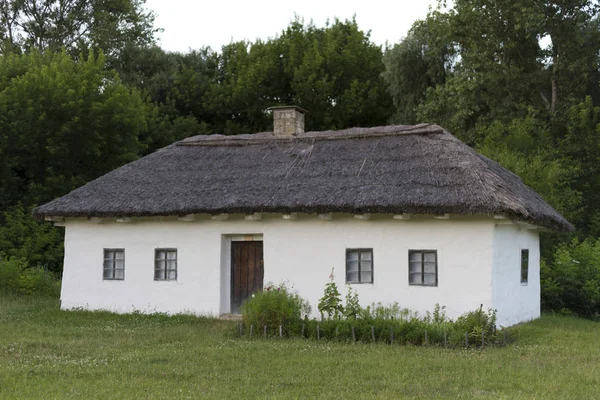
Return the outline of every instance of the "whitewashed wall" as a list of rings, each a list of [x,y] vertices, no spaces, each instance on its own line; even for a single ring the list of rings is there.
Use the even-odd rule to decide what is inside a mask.
[[[494,241],[494,259],[492,280],[493,306],[498,312],[498,325],[508,326],[540,317],[540,268],[539,235],[537,230],[521,228],[514,225],[499,225],[495,228]],[[529,258],[528,281],[525,285],[521,283],[521,249],[529,249]]]
[[[483,305],[487,308],[493,306],[503,313],[520,312],[515,316],[506,314],[507,322],[535,316],[533,312],[524,314],[512,305],[505,307],[501,302],[511,300],[507,291],[492,290],[492,271],[503,279],[502,264],[513,263],[498,246],[517,246],[513,253],[520,255],[518,244],[510,240],[514,231],[496,228],[493,219],[457,218],[438,220],[427,216],[408,220],[394,220],[389,216],[376,216],[370,220],[358,220],[349,215],[334,215],[332,220],[320,220],[314,215],[302,215],[296,220],[283,220],[280,215],[265,216],[259,221],[246,221],[243,216],[232,216],[227,221],[215,221],[203,216],[190,223],[176,220],[135,219],[130,223],[118,223],[111,219],[98,224],[81,219],[66,220],[65,265],[61,298],[63,310],[78,307],[128,312],[135,310],[219,315],[229,312],[229,239],[231,235],[262,235],[264,242],[265,283],[287,281],[316,307],[330,272],[335,267],[335,280],[345,296],[345,248],[373,248],[374,266],[374,284],[356,284],[362,306],[377,302],[388,304],[394,302],[423,314],[432,310],[435,304],[445,305],[450,318]],[[409,286],[408,281],[408,253],[409,249],[430,249],[438,251],[438,287]],[[178,248],[178,281],[154,281],[154,248]],[[103,248],[125,248],[125,281],[102,281]],[[528,232],[531,245],[530,287],[524,289],[536,290],[539,311],[539,284],[535,267],[538,257],[537,236]],[[517,289],[522,289],[517,275]]]

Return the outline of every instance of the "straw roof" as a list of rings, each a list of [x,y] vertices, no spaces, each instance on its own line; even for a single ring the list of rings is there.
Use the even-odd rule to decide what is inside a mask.
[[[559,231],[570,231],[574,227],[518,177],[495,162],[481,155],[438,126],[423,124],[414,126],[391,126],[304,133],[294,137],[276,137],[270,132],[233,136],[213,135],[188,138],[115,170],[35,210],[37,217],[121,217],[232,213],[281,212],[325,213],[330,212],[359,213],[500,215]]]

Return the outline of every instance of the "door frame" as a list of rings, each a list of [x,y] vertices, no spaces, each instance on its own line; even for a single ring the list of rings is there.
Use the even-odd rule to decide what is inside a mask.
[[[232,269],[231,248],[231,243],[235,241],[263,241],[263,260],[265,255],[265,251],[263,234],[259,233],[253,233],[243,234],[237,233],[235,234],[223,234],[221,242],[221,267],[220,298],[219,315],[226,315],[231,314],[231,286],[232,278],[231,273]]]

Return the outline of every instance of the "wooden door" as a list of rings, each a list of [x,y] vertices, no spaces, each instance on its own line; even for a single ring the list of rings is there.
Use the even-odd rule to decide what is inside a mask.
[[[231,241],[231,314],[239,314],[241,306],[254,292],[262,290],[263,286],[264,269],[263,262],[263,241]]]

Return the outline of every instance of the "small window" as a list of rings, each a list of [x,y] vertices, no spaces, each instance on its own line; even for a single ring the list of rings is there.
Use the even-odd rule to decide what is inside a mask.
[[[177,249],[155,249],[155,271],[154,280],[177,280]]]
[[[346,254],[346,283],[373,283],[373,253],[372,249],[347,249]]]
[[[409,250],[409,285],[433,286],[437,286],[438,282],[437,271],[437,250]]]
[[[104,249],[103,276],[103,280],[124,280],[124,249]]]
[[[521,282],[522,284],[526,284],[528,283],[528,279],[529,257],[529,250],[527,249],[522,249],[521,252]]]

